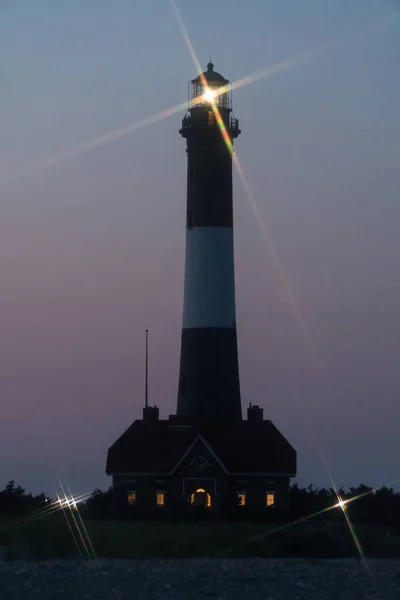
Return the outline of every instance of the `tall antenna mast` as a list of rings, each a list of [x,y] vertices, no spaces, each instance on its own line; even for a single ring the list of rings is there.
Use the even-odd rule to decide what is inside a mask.
[[[145,333],[146,337],[145,354],[145,406],[147,409],[148,405],[148,331],[146,328]]]

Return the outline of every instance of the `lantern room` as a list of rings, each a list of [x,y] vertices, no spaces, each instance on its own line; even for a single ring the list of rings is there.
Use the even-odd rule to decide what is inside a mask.
[[[240,133],[239,122],[233,115],[232,110],[232,94],[230,82],[219,73],[214,70],[214,66],[210,61],[207,66],[207,70],[199,75],[189,83],[189,93],[188,112],[183,119],[180,132],[183,137],[188,138],[195,131],[202,135],[207,133],[212,135],[223,126],[229,134],[231,139],[237,138]]]
[[[231,89],[229,82],[220,74],[213,70],[214,66],[210,61],[207,66],[207,70],[191,81],[189,85],[189,108],[206,107],[213,104],[219,108],[232,110]]]

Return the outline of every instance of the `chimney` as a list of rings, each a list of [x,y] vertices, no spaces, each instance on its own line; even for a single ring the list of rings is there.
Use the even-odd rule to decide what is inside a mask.
[[[152,407],[147,405],[147,406],[143,407],[143,421],[150,422],[154,422],[159,420],[159,409],[156,405]]]
[[[259,405],[253,405],[250,403],[249,407],[247,410],[247,420],[252,423],[257,422],[262,422],[263,420],[263,409],[262,407],[261,409]]]
[[[159,419],[159,408],[156,406],[151,407],[148,403],[148,331],[146,328],[145,333],[145,405],[143,408],[143,421],[148,422],[157,422]]]

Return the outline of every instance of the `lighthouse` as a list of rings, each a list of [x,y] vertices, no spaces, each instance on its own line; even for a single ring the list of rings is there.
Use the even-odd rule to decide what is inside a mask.
[[[183,314],[178,388],[176,413],[162,419],[158,406],[149,406],[148,379],[148,333],[146,329],[144,404],[142,418],[134,420],[108,450],[106,471],[112,478],[116,514],[128,517],[132,515],[187,515],[187,511],[200,506],[221,515],[246,507],[253,514],[287,515],[289,506],[289,481],[296,473],[296,451],[272,422],[264,417],[264,409],[258,404],[249,403],[246,419],[242,418],[236,325],[232,180],[232,161],[233,143],[240,133],[238,120],[233,116],[230,82],[215,71],[211,61],[206,70],[189,83],[189,105],[179,133],[186,141],[187,163],[186,236]]]
[[[188,112],[183,119],[180,134],[186,139],[187,167],[186,238],[183,318],[177,410],[177,415],[184,420],[237,422],[242,419],[240,392],[235,305],[232,163],[233,140],[240,134],[238,120],[233,117],[229,81],[215,71],[210,61],[206,71],[190,82]]]

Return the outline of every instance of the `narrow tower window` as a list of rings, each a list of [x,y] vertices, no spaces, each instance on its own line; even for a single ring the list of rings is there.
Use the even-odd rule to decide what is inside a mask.
[[[214,115],[212,110],[208,111],[208,125],[210,126],[214,125],[215,120]]]

